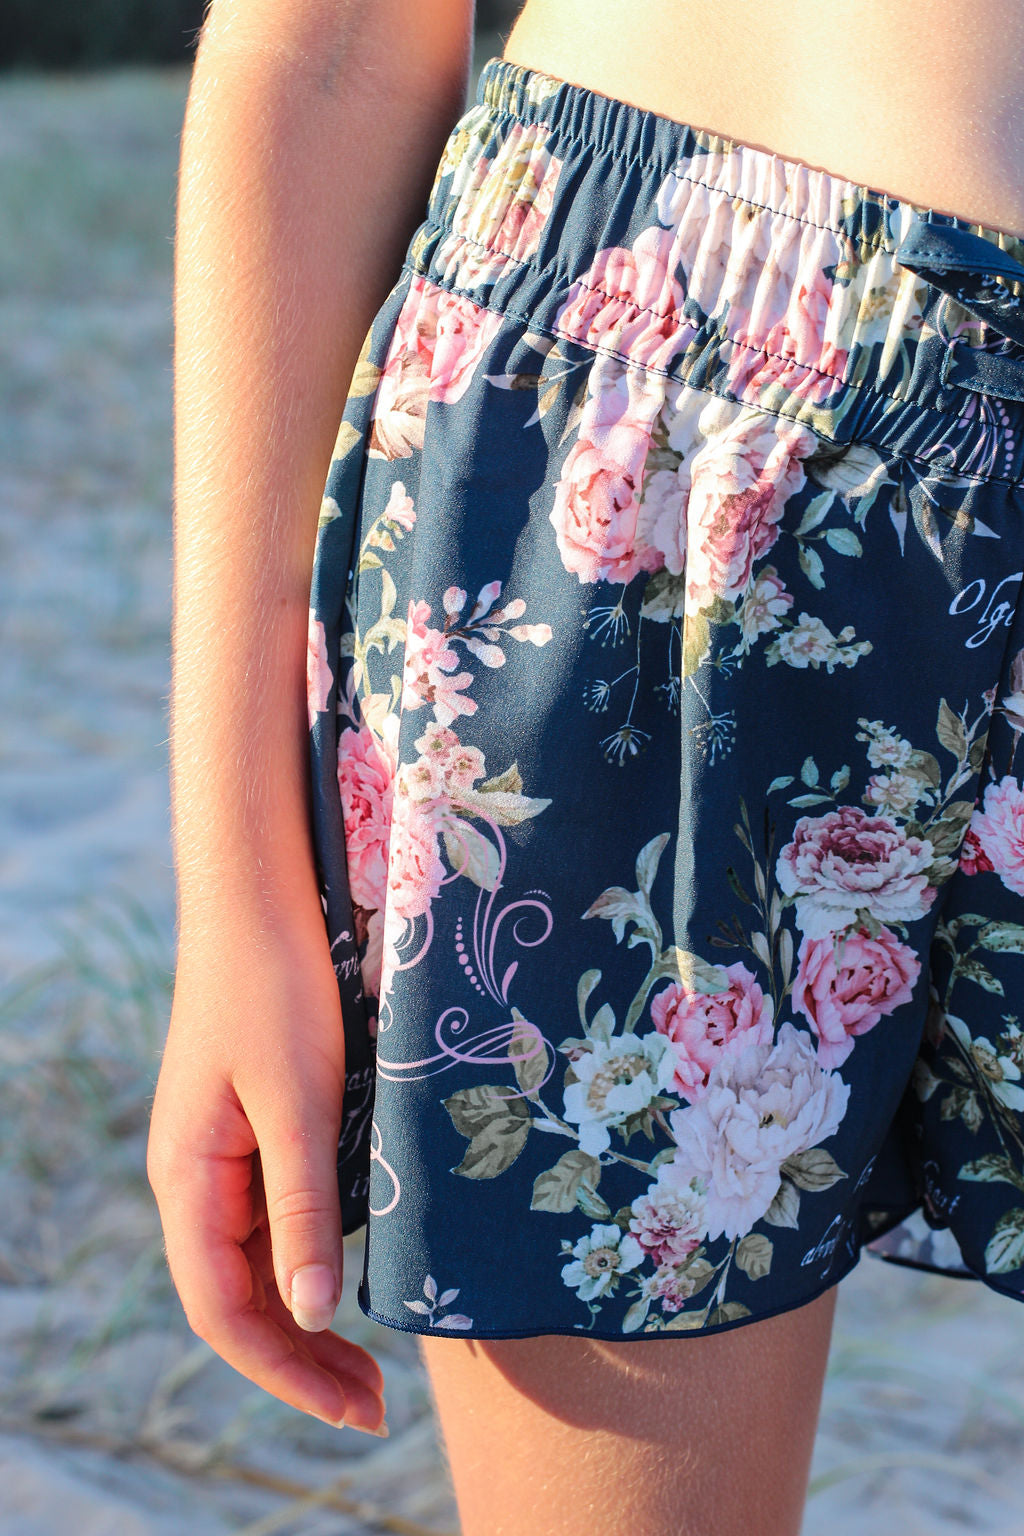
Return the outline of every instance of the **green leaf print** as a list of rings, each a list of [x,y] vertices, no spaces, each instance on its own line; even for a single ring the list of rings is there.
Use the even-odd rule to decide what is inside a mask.
[[[984,924],[977,936],[977,942],[985,948],[995,952],[1009,952],[1024,954],[1024,925],[1011,922],[993,922]]]
[[[653,574],[645,587],[640,611],[641,617],[663,622],[682,617],[684,612],[686,581],[684,575],[673,575],[666,569]]]
[[[784,1177],[772,1202],[763,1219],[772,1225],[794,1229],[799,1227],[799,1191],[794,1184]]]
[[[809,1191],[820,1191],[828,1188],[846,1175],[838,1166],[830,1153],[817,1146],[789,1156],[782,1165],[782,1173],[800,1188]]]
[[[834,494],[831,490],[814,497],[805,510],[800,523],[794,531],[796,537],[812,531],[820,525],[828,514],[834,500]]]
[[[753,1280],[761,1279],[769,1273],[773,1256],[773,1244],[767,1236],[759,1233],[749,1233],[740,1241],[735,1254],[735,1263]]]
[[[666,833],[657,836],[649,841],[638,855],[635,870],[638,888],[649,897],[662,853],[670,838],[670,834]]]
[[[751,1312],[749,1308],[742,1304],[731,1300],[715,1308],[710,1314],[707,1321],[710,1326],[733,1321],[750,1316]]]
[[[825,585],[823,561],[817,551],[802,545],[799,551],[798,557],[801,568],[813,586],[819,589],[824,589]]]
[[[939,742],[959,759],[965,757],[967,750],[966,734],[963,720],[953,712],[943,697],[940,701],[936,732]]]
[[[600,1161],[578,1148],[572,1148],[561,1156],[554,1166],[538,1175],[534,1182],[530,1209],[559,1213],[567,1213],[575,1208],[582,1188],[588,1185],[591,1194],[595,1193],[600,1176]],[[604,1213],[608,1213],[608,1207],[602,1202]]]
[[[538,1035],[536,1029],[525,1021],[517,1008],[512,1009],[516,1024],[509,1039],[508,1053],[513,1062],[514,1069],[519,1087],[528,1095],[535,1097],[546,1076],[548,1060],[546,1048],[538,1049]]]
[[[988,1154],[963,1165],[959,1173],[960,1179],[983,1182],[1004,1182],[1024,1191],[1024,1177],[1007,1157],[996,1154]]]
[[[842,528],[833,528],[826,531],[825,536],[825,541],[836,553],[849,556],[859,556],[863,554],[863,549],[860,541],[856,534],[850,529]]]
[[[952,802],[944,808],[942,818],[926,827],[924,833],[938,855],[950,855],[960,848],[965,831],[973,812],[973,803],[965,800]]]
[[[986,1267],[989,1273],[1004,1274],[1024,1267],[1024,1210],[1015,1208],[1003,1215],[997,1224],[985,1250]]]
[[[650,1298],[645,1298],[633,1303],[627,1310],[623,1318],[622,1332],[627,1333],[634,1332],[641,1327],[647,1317],[650,1306]]]
[[[530,1130],[531,1118],[527,1102],[520,1097],[510,1097],[507,1089],[488,1084],[462,1090],[442,1101],[457,1131],[470,1138],[464,1159],[450,1171],[474,1178],[494,1178],[507,1169],[521,1152]]]
[[[454,872],[465,876],[482,889],[494,890],[498,882],[501,864],[499,849],[476,828],[462,818],[452,817],[442,831],[447,857]]]
[[[1005,995],[1002,981],[998,978],[979,961],[973,958],[958,959],[956,966],[956,974],[971,980],[989,992],[1001,996]]]

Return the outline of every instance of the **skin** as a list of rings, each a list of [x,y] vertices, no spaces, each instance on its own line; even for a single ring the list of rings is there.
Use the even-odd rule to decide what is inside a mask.
[[[325,1418],[376,1431],[383,1417],[380,1368],[367,1352],[326,1330],[340,1295],[342,1254],[335,1160],[344,1066],[340,1006],[323,923],[308,829],[305,677],[311,556],[322,492],[349,381],[369,322],[397,277],[447,135],[463,107],[469,71],[472,15],[467,0],[378,0],[340,5],[312,0],[215,0],[201,39],[187,108],[182,149],[175,294],[175,549],[171,737],[173,826],[179,902],[179,948],[172,1016],[152,1111],[148,1159],[172,1276],[192,1329],[241,1373],[287,1403]],[[328,1292],[300,1324],[287,1306],[294,1272],[326,1265]]]
[[[335,1161],[344,1068],[342,1024],[309,843],[305,679],[310,564],[321,495],[350,379],[369,323],[396,280],[448,133],[465,106],[473,28],[472,0],[214,0],[198,50],[183,135],[175,287],[175,552],[171,737],[173,826],[179,901],[179,951],[172,1016],[152,1111],[147,1163],[173,1279],[192,1329],[245,1377],[297,1409],[377,1434],[383,1425],[382,1376],[371,1354],[329,1330],[344,1279]],[[628,1527],[642,1536],[797,1536],[836,1301],[834,1290],[794,1312],[709,1336],[603,1343],[579,1337],[421,1341],[466,1536],[599,1536]],[[633,0],[586,0],[528,0],[505,55],[683,120],[741,138],[997,226],[1024,227],[1018,102],[1007,58],[1024,58],[1024,49],[996,48],[981,5],[960,30],[961,56],[931,29],[931,84],[877,76],[889,6],[844,7],[850,47],[838,50],[819,3],[758,6],[759,35],[743,3]],[[667,30],[700,43],[701,70],[685,69],[661,43]],[[292,1277],[311,1268],[327,1281],[321,1298],[295,1299]],[[835,101],[855,87],[865,95],[837,141]],[[972,35],[988,39],[987,76],[973,66]],[[912,13],[921,36],[935,7],[919,0]],[[825,43],[842,76],[822,85]],[[954,127],[968,110],[982,138]],[[962,8],[943,3],[944,23]]]
[[[503,56],[668,116],[833,173],[898,198],[1024,237],[1024,8],[1015,0],[857,0],[856,5],[819,0],[528,0],[506,40]]]

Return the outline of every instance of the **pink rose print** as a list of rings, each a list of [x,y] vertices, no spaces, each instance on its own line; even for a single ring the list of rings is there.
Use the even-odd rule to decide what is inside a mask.
[[[676,1059],[673,1087],[685,1100],[696,1101],[705,1092],[709,1075],[724,1050],[737,1045],[771,1043],[773,1036],[772,1007],[753,974],[740,961],[723,969],[730,978],[730,987],[718,993],[707,994],[691,991],[682,983],[673,983],[653,997],[651,1011],[655,1027],[670,1040]]]
[[[1005,775],[998,782],[990,783],[985,790],[982,810],[975,810],[967,834],[974,836],[982,857],[988,861],[987,867],[994,871],[1009,890],[1019,895],[1024,895],[1024,792],[1012,775]]]
[[[525,262],[536,252],[544,225],[553,205],[553,198],[563,162],[545,147],[551,130],[547,123],[527,124],[513,121],[502,135],[493,154],[467,154],[455,167],[449,194],[456,200],[452,218],[452,233],[441,242],[435,259],[442,264],[446,279],[468,287],[479,281],[493,282],[510,259]]]
[[[674,275],[673,232],[654,225],[643,231],[631,248],[607,247],[598,252],[589,270],[570,288],[568,301],[556,313],[555,324],[564,335],[583,344],[612,349],[647,367],[666,368],[670,358],[685,347],[693,328],[680,323],[679,313],[685,293]]]
[[[550,212],[562,162],[544,147],[550,131],[549,125],[514,123],[493,162],[482,157],[478,164],[484,168],[495,166],[488,176],[492,184],[482,196],[478,194],[473,199],[476,226],[484,219],[493,226],[495,209],[504,208],[499,222],[490,234],[489,242],[498,250],[524,261],[536,252],[544,224]],[[457,214],[454,227],[464,229]]]
[[[705,1230],[705,1207],[703,1192],[693,1184],[681,1182],[678,1169],[670,1162],[645,1194],[633,1201],[629,1228],[646,1255],[653,1259],[656,1266],[681,1264],[699,1245]]]
[[[390,916],[409,921],[425,914],[438,893],[446,868],[439,857],[438,811],[443,802],[437,800],[425,801],[406,791],[403,768],[400,772],[392,822],[387,893]]]
[[[688,515],[687,612],[695,612],[720,597],[729,602],[742,596],[750,584],[754,565],[775,545],[786,504],[804,485],[806,478],[801,461],[813,451],[817,439],[802,426],[783,427],[775,418],[745,408],[713,434],[692,462]]]
[[[369,996],[379,996],[383,948],[384,912],[388,878],[389,843],[391,831],[395,761],[387,749],[365,725],[341,731],[338,743],[338,780],[344,820],[346,858],[358,945],[362,949],[361,970],[364,987]]]
[[[934,850],[929,840],[907,835],[892,820],[881,814],[870,815],[858,806],[846,805],[821,817],[801,817],[792,840],[779,854],[776,873],[782,893],[796,897],[797,924],[807,937],[820,938],[843,929],[855,920],[859,909],[866,909],[881,922],[909,922],[926,914],[937,892],[924,873],[933,862]]]
[[[392,816],[394,765],[382,744],[365,725],[341,732],[338,744],[338,779],[344,818],[346,859],[353,902],[368,910],[383,909],[387,883],[388,851]]]
[[[389,459],[406,457],[423,446],[423,431],[428,401],[451,403],[462,399],[481,359],[502,324],[502,316],[485,310],[466,297],[450,293],[416,274],[412,279],[393,333],[377,389],[368,452]]]
[[[477,708],[476,702],[466,697],[463,692],[474,680],[471,672],[461,672],[451,676],[458,664],[458,656],[441,631],[426,626],[431,611],[427,602],[410,600],[405,651],[402,703],[403,710],[413,710],[430,703],[439,724],[447,726],[458,716],[473,714]]]
[[[910,1000],[922,966],[915,952],[886,928],[873,940],[864,928],[837,940],[832,936],[801,941],[792,997],[794,1007],[806,1017],[818,1039],[818,1060],[824,1068],[837,1068],[853,1050],[854,1038],[873,1028],[882,1019]]]
[[[835,345],[827,334],[834,283],[816,263],[801,262],[800,275],[789,291],[790,302],[785,315],[765,333],[762,321],[751,328],[730,326],[730,338],[740,344],[725,350],[729,360],[728,388],[742,398],[753,387],[758,399],[769,399],[774,385],[793,398],[801,398],[822,406],[844,383],[850,352]]]
[[[309,725],[311,730],[318,714],[325,711],[333,677],[328,663],[327,654],[325,628],[323,623],[315,619],[314,609],[309,610],[309,626],[307,656],[307,698]]]
[[[604,357],[598,357],[589,373],[591,392],[583,409],[579,435],[563,466],[550,516],[564,569],[577,575],[581,583],[599,581],[628,582],[641,571],[652,572],[665,565],[660,551],[645,544],[638,532],[639,494],[653,425],[664,398],[664,380]]]
[[[686,508],[689,492],[690,479],[688,462],[684,460],[677,469],[656,471],[644,478],[638,521],[638,540],[659,553],[659,565],[674,575],[681,575],[685,567],[686,547]]]

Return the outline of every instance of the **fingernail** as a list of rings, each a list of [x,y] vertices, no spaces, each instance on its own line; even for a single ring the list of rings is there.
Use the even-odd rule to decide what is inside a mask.
[[[316,1413],[311,1410],[308,1410],[312,1416],[334,1428],[342,1428],[347,1426],[347,1420],[343,1417],[335,1420],[323,1415]]]
[[[319,1332],[329,1327],[337,1307],[337,1284],[335,1275],[329,1266],[322,1264],[313,1264],[301,1268],[294,1273],[291,1284],[290,1307],[294,1318],[300,1327],[307,1331]]]
[[[367,1433],[381,1437],[389,1437],[389,1429],[386,1422],[382,1421],[380,1425],[374,1429],[366,1428]],[[354,1427],[362,1428],[365,1426],[351,1426]]]

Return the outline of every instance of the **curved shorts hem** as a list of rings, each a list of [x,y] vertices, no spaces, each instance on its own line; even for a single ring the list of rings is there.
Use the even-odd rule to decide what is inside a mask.
[[[952,1279],[980,1282],[997,1294],[1024,1302],[1024,1291],[1004,1285],[991,1276],[967,1266],[957,1269],[899,1255],[891,1255],[873,1248],[871,1244],[920,1208],[916,1206],[900,1212],[889,1225],[862,1240],[850,1261],[822,1284],[797,1298],[769,1309],[713,1325],[696,1328],[667,1328],[626,1333],[618,1330],[541,1323],[527,1328],[493,1328],[445,1329],[423,1325],[413,1320],[388,1316],[374,1308],[367,1299],[362,1281],[357,1292],[357,1302],[364,1315],[372,1321],[394,1330],[421,1335],[484,1340],[557,1335],[590,1337],[604,1341],[703,1336],[749,1325],[758,1321],[799,1309],[838,1284],[857,1267],[865,1252],[875,1259]]]
[[[839,1283],[857,1265],[863,1251],[862,1247],[849,1263],[816,1288],[797,1298],[770,1309],[720,1323],[692,1329],[678,1328],[657,1329],[647,1332],[641,1329],[631,1332],[594,1327],[539,1323],[527,1328],[494,1328],[444,1329],[422,1325],[414,1321],[387,1316],[373,1308],[366,1299],[362,1285],[358,1289],[357,1299],[361,1312],[372,1321],[397,1331],[440,1337],[486,1340],[554,1335],[575,1336],[605,1341],[674,1338],[703,1336],[749,1325],[763,1319],[789,1312],[809,1303]]]

